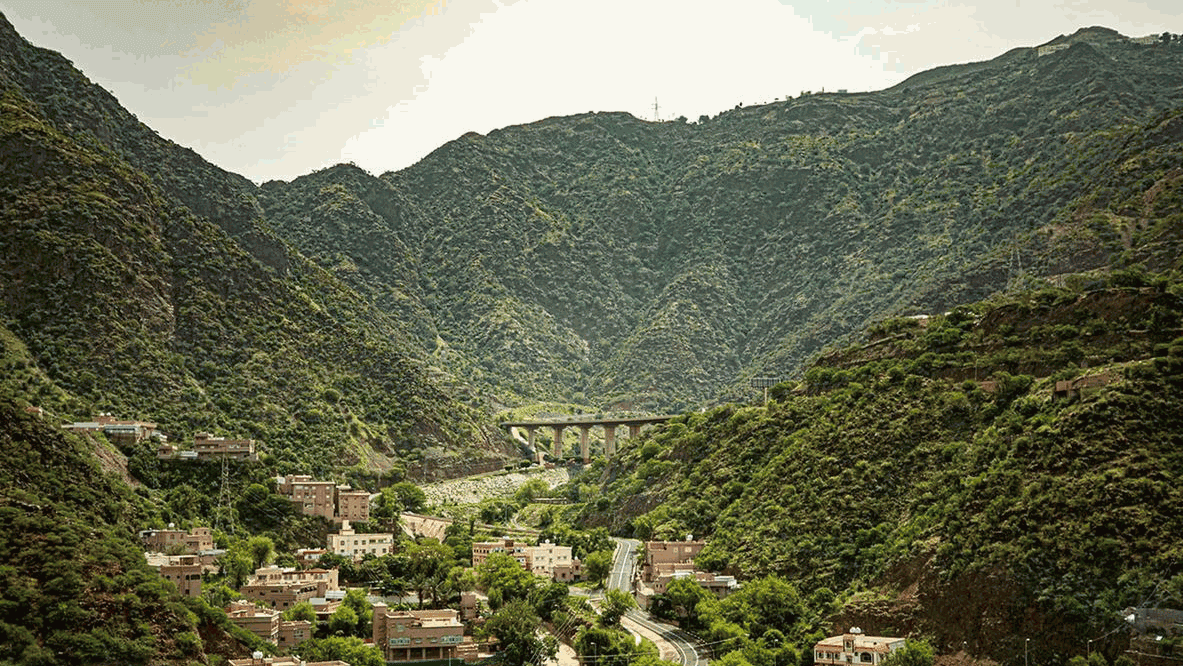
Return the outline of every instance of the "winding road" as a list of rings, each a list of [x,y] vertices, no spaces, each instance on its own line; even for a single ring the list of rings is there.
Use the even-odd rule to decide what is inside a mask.
[[[652,640],[657,646],[663,659],[672,659],[686,666],[704,666],[710,662],[707,658],[699,653],[695,639],[679,628],[655,621],[645,612],[635,608],[628,611],[622,619],[622,625],[632,633]],[[641,542],[633,539],[613,539],[616,543],[612,569],[609,575],[607,589],[614,589],[631,593],[633,575],[636,566],[637,552]]]

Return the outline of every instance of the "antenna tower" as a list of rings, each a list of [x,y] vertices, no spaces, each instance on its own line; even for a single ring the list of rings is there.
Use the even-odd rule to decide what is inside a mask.
[[[655,97],[653,106],[654,116],[654,121],[658,121],[660,116],[658,115],[659,109],[658,100],[656,96]]]

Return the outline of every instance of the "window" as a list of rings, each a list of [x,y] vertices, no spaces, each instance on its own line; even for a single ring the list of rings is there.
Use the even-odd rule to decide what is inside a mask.
[[[860,655],[860,659],[862,663],[873,663],[873,657],[871,653],[867,652],[862,652]]]

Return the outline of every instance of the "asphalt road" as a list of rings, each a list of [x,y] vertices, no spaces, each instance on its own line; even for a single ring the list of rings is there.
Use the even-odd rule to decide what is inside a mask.
[[[677,661],[685,666],[704,666],[710,662],[706,657],[700,654],[695,644],[695,640],[678,628],[656,621],[645,612],[638,609],[631,609],[626,614],[626,625],[634,624],[643,631],[636,632],[656,642],[664,655],[671,650]],[[631,593],[633,573],[635,569],[640,542],[632,539],[614,539],[616,543],[613,566],[609,576],[607,588],[620,590]],[[662,649],[661,642],[667,643],[669,650]]]

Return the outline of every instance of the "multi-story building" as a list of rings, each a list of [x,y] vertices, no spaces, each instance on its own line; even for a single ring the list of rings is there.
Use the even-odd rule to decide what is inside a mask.
[[[531,572],[536,575],[552,579],[557,579],[556,570],[570,571],[573,560],[571,546],[561,546],[547,542],[526,549]]]
[[[365,522],[369,520],[370,494],[364,490],[355,490],[347,486],[337,486],[336,491],[336,513],[334,520],[339,521]]]
[[[373,608],[372,636],[374,645],[382,651],[386,662],[463,659],[467,650],[461,647],[464,643],[464,627],[459,618],[459,612],[453,609],[426,611],[392,611],[383,603],[376,603]]]
[[[197,455],[197,459],[216,459],[227,458],[235,460],[258,460],[255,441],[250,439],[230,439],[223,437],[215,437],[207,433],[199,432],[194,435],[193,450]]]
[[[573,559],[569,565],[555,565],[553,572],[553,580],[568,583],[581,581],[583,572],[581,560],[577,559]]]
[[[891,653],[905,646],[905,638],[867,636],[857,627],[853,627],[843,635],[826,638],[814,645],[814,662],[819,665],[832,666],[855,664],[875,666],[880,663]]]
[[[194,554],[213,549],[214,545],[211,527],[196,527],[187,532],[183,530],[177,530],[174,525],[170,523],[169,528],[161,530],[142,530],[139,534],[147,550],[154,552],[167,553],[171,551],[179,551],[185,554]]]
[[[338,486],[332,481],[314,481],[310,475],[290,475],[276,477],[276,488],[279,493],[288,496],[291,501],[299,506],[302,513],[306,515],[317,515],[339,523],[344,521],[363,522],[369,520],[369,510],[370,494],[363,490],[355,490],[348,486]]]
[[[228,619],[236,625],[252,633],[261,639],[277,645],[281,618],[281,613],[275,610],[260,607],[249,601],[237,600],[231,602],[226,611]]]
[[[672,574],[678,571],[694,571],[694,558],[706,544],[702,541],[694,541],[687,537],[687,540],[671,542],[663,541],[650,541],[645,543],[645,550],[641,573],[642,580],[646,582],[652,582],[662,575]]]
[[[311,569],[305,570],[275,567],[264,567],[256,570],[255,575],[239,590],[245,597],[263,602],[275,608],[286,610],[303,601],[309,601],[316,597],[324,597],[329,591],[338,590],[338,569]]]
[[[336,534],[329,534],[327,546],[330,552],[359,561],[367,554],[377,557],[394,553],[394,535],[390,533],[368,533],[358,534],[350,526],[349,521],[343,521],[340,532]]]
[[[192,597],[197,597],[201,594],[203,565],[197,555],[167,555],[146,553],[145,557],[149,566],[158,570],[161,576],[174,583],[182,595]]]
[[[316,481],[307,475],[291,475],[286,477],[277,477],[277,491],[281,494],[288,496],[291,501],[300,507],[301,512],[306,515],[317,515],[331,521],[335,514],[335,484],[330,481]]]
[[[517,543],[506,537],[497,541],[472,543],[472,561],[473,567],[478,567],[485,563],[491,553],[502,553],[512,557],[527,570],[531,569],[530,556],[528,552],[529,547],[525,544]]]
[[[326,548],[302,548],[297,550],[294,556],[299,565],[306,568],[315,568],[318,564],[321,556],[329,552]]]

